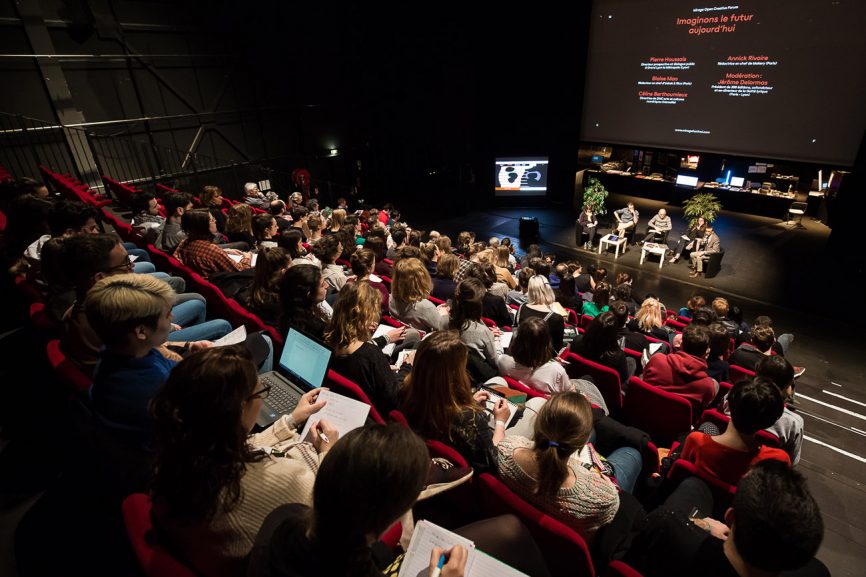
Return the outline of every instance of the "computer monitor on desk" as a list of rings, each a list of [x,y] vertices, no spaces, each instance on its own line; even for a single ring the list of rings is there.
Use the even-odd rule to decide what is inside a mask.
[[[730,186],[734,188],[742,188],[744,184],[744,177],[731,177],[730,182]]]

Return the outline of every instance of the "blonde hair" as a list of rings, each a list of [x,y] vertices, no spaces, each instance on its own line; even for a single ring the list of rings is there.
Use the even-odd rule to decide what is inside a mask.
[[[365,281],[345,284],[333,306],[333,313],[329,327],[324,336],[326,341],[332,348],[336,349],[349,346],[353,341],[368,341],[371,337],[370,325],[379,321],[382,300],[381,293]]]
[[[104,342],[125,342],[128,334],[135,327],[143,324],[154,328],[165,308],[173,306],[175,295],[173,289],[165,282],[150,275],[136,274],[122,274],[101,279],[88,291],[84,305],[89,324]]]
[[[494,263],[497,267],[504,268],[508,268],[510,264],[510,249],[504,245],[500,245],[497,251],[497,257]]]
[[[643,331],[648,332],[655,328],[662,327],[661,307],[659,300],[650,297],[645,299],[636,314],[635,318],[639,327]]]
[[[343,209],[335,209],[332,213],[331,218],[331,222],[330,229],[335,230],[341,228],[345,223],[347,212]]]
[[[222,190],[217,186],[209,185],[203,187],[202,191],[199,197],[201,203],[205,206],[213,206],[213,199],[222,196]]]
[[[436,273],[439,278],[451,279],[453,280],[459,268],[459,258],[451,253],[442,254],[439,259],[437,265]]]
[[[432,281],[429,273],[421,261],[416,258],[402,258],[394,264],[391,294],[396,301],[410,304],[424,300],[430,295],[432,288]]]
[[[556,301],[555,296],[549,285],[549,280],[540,275],[535,275],[529,279],[527,291],[528,304],[538,304],[551,305]]]

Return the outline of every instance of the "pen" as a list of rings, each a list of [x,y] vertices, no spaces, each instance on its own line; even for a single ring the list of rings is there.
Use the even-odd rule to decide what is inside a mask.
[[[445,563],[445,555],[446,554],[442,553],[437,564],[436,568],[431,572],[429,577],[440,577],[441,570]]]
[[[325,443],[330,444],[330,441],[328,437],[324,432],[320,432],[319,435],[320,437]]]

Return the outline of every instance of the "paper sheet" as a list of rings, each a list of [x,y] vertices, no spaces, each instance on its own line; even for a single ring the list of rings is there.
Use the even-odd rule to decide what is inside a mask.
[[[242,325],[228,334],[213,342],[212,346],[216,347],[227,346],[245,342],[247,335],[246,327]]]
[[[372,336],[373,339],[382,336],[390,331],[396,328],[389,325],[380,324]],[[390,357],[393,353],[397,343],[390,343],[382,348],[382,352],[386,355]]]
[[[242,260],[243,256],[241,255],[231,254],[227,253],[227,256],[232,260],[237,263],[238,263]]]
[[[370,409],[369,405],[328,390],[321,390],[318,399],[327,401],[323,408],[308,419],[301,433],[301,438],[306,441],[311,440],[308,438],[311,427],[323,419],[327,420],[332,426],[338,430],[341,437],[353,430],[364,425]]]
[[[500,341],[503,351],[507,349],[510,345],[514,334],[514,332],[508,331],[503,331],[500,337]]]

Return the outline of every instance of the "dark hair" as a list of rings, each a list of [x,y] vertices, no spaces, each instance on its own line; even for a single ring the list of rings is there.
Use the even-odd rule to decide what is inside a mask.
[[[61,200],[54,203],[48,212],[47,219],[51,236],[62,236],[67,230],[71,229],[77,233],[86,223],[89,219],[99,220],[99,214],[95,208],[82,202],[76,201]]]
[[[709,339],[709,357],[713,359],[717,359],[724,355],[730,346],[730,337],[725,327],[721,323],[715,322],[707,327]]]
[[[407,234],[405,228],[400,227],[395,229],[391,232],[391,236],[392,240],[395,244],[397,246],[401,245],[407,238]]]
[[[293,228],[287,228],[280,233],[276,240],[279,247],[287,251],[292,260],[303,256],[302,245],[303,234],[298,230]]]
[[[622,300],[616,300],[611,303],[609,310],[614,316],[615,322],[618,328],[624,327],[628,319],[629,312],[628,305]]]
[[[28,246],[42,236],[51,232],[47,220],[48,214],[53,205],[50,201],[29,194],[12,199],[9,204],[7,212],[7,225],[3,235],[3,243],[7,259],[17,260]]]
[[[758,361],[755,367],[756,375],[767,378],[774,382],[779,389],[783,392],[793,384],[795,371],[793,365],[782,355],[766,355]]]
[[[690,323],[683,331],[682,342],[682,350],[688,354],[703,358],[707,353],[710,343],[710,334],[708,328],[703,326]]]
[[[618,331],[619,327],[615,315],[610,311],[605,311],[594,318],[591,322],[583,336],[582,342],[585,350],[591,356],[590,360],[595,361],[605,355],[619,351],[620,349],[618,342]]]
[[[451,328],[463,331],[467,329],[471,321],[481,322],[481,318],[483,314],[483,298],[486,293],[486,290],[482,282],[475,278],[467,278],[457,285],[452,302],[450,313],[450,324]]]
[[[621,272],[616,274],[615,285],[621,285],[625,283],[627,284],[631,281],[633,281],[633,278],[630,273],[625,272]]]
[[[142,191],[132,195],[131,205],[134,215],[136,215],[142,212],[148,212],[150,204],[150,201],[156,198],[154,194],[146,191]]]
[[[370,250],[375,254],[377,262],[381,262],[385,257],[385,247],[386,247],[384,239],[372,231],[367,235],[364,247]]]
[[[106,270],[110,261],[110,254],[121,240],[115,234],[96,234],[94,235],[82,235],[69,237],[63,244],[61,262],[64,276],[79,292],[79,296],[83,296],[91,285],[93,277],[98,273]]]
[[[704,295],[693,295],[688,301],[686,307],[687,308],[694,313],[698,308],[706,305],[706,301]]]
[[[490,288],[496,281],[496,274],[493,265],[489,263],[480,263],[476,262],[465,270],[465,278],[475,278],[482,282],[485,288],[485,290]]]
[[[273,215],[267,214],[258,214],[253,218],[252,225],[253,232],[255,239],[259,242],[269,240],[265,237],[265,233],[273,226],[275,219]]]
[[[602,267],[597,267],[591,274],[596,283],[600,283],[600,282],[605,280],[607,276],[607,269]]]
[[[533,370],[543,365],[552,359],[555,353],[549,328],[546,322],[538,317],[529,317],[522,320],[513,339],[511,347],[511,354],[516,362]]]
[[[613,298],[623,301],[627,301],[632,299],[632,285],[628,283],[622,283],[617,285],[614,289],[613,294]]]
[[[348,259],[351,253],[355,249],[356,243],[355,229],[354,225],[346,224],[337,233],[332,236],[342,243],[342,253],[336,257],[338,258],[342,257]],[[317,242],[319,245],[321,241]]]
[[[733,386],[727,397],[732,421],[738,432],[744,435],[751,435],[774,424],[782,414],[784,409],[784,402],[779,388],[768,378],[755,376],[748,379],[741,380]]]
[[[743,322],[743,312],[741,308],[735,304],[730,307],[730,311],[728,317],[739,325]]]
[[[283,334],[291,327],[306,331],[317,320],[321,321],[323,315],[317,306],[316,298],[321,284],[321,270],[313,264],[301,264],[290,267],[285,273],[280,285],[280,298],[282,313],[280,327]]]
[[[693,317],[690,325],[697,325],[708,326],[717,320],[717,317],[715,313],[710,307],[702,306],[693,312]]]
[[[803,476],[780,461],[768,459],[756,463],[739,482],[732,504],[734,518],[732,536],[737,552],[747,564],[767,572],[793,571],[806,565],[818,551],[824,534],[824,526],[818,504],[810,492]]]
[[[306,217],[309,211],[304,207],[300,205],[293,205],[291,212],[291,216],[293,221],[297,222]]]
[[[338,249],[341,240],[335,235],[330,235],[322,238],[313,245],[313,254],[324,264],[333,264],[338,257],[342,256]]]
[[[275,199],[270,202],[268,207],[268,211],[270,215],[277,216],[282,215],[284,211],[286,206],[285,202],[279,199]]]
[[[772,318],[765,315],[761,315],[757,317],[754,322],[754,325],[763,325],[772,327],[773,323]]]
[[[771,326],[765,325],[756,325],[751,332],[751,342],[759,351],[764,352],[768,351],[772,346],[775,341],[775,335]]]
[[[593,303],[599,307],[603,307],[609,305],[611,288],[607,282],[602,281],[597,283],[593,291]]]
[[[192,197],[190,194],[183,192],[172,192],[164,195],[163,200],[164,206],[167,216],[173,216],[179,207],[185,209],[192,201]]]
[[[375,265],[375,254],[370,250],[365,248],[363,249],[357,250],[350,256],[350,263],[353,274],[360,278],[372,273]]]
[[[380,535],[413,505],[426,481],[430,463],[427,449],[423,441],[408,428],[396,424],[367,426],[355,429],[337,441],[319,466],[313,491],[313,525],[310,533],[312,539],[331,553],[321,559],[326,566],[317,568],[316,572],[325,575],[358,575],[372,564],[371,551],[367,544],[367,534]]]
[[[247,349],[242,345],[210,348],[190,355],[173,368],[167,380],[151,401],[150,410],[155,426],[156,465],[152,485],[152,498],[157,506],[166,510],[171,517],[188,521],[209,521],[216,515],[231,511],[242,498],[241,480],[248,464],[257,458],[248,442],[248,433],[242,419],[244,408],[258,383],[256,368]]]
[[[538,479],[535,493],[541,497],[553,497],[558,493],[568,476],[568,461],[570,456],[583,448],[589,439],[593,426],[591,403],[581,394],[576,392],[565,392],[551,397],[538,412],[534,427],[534,450],[538,463]]]
[[[272,248],[264,247],[259,250],[252,284],[249,297],[250,306],[256,307],[279,301],[279,286],[285,271],[291,262],[291,257],[284,249],[277,247]]]
[[[550,273],[550,264],[546,262],[540,257],[533,257],[528,260],[528,266],[536,271],[536,274],[548,278]]]
[[[196,209],[195,210],[185,211],[181,218],[181,227],[187,234],[190,239],[211,240],[213,235],[210,230],[210,221],[213,217],[208,209]]]

